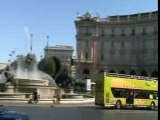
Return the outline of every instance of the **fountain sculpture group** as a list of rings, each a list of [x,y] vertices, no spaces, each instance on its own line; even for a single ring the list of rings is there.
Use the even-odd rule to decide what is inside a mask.
[[[18,56],[16,62],[15,62],[7,68],[1,72],[0,77],[0,97],[3,98],[9,99],[14,98],[14,99],[18,98],[29,99],[32,95],[35,89],[37,90],[39,95],[40,95],[40,99],[48,99],[52,98],[57,94],[61,94],[61,91],[56,84],[52,77],[45,73],[37,69],[37,63],[35,55],[33,54],[28,53],[26,57],[22,56]]]

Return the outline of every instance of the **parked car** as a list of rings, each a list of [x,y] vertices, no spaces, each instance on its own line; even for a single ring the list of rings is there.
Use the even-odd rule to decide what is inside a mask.
[[[4,106],[0,105],[0,120],[31,120],[30,116],[26,114],[21,112],[13,111],[6,110]]]

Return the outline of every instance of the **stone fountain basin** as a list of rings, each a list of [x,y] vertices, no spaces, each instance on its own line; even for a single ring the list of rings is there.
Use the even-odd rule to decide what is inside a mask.
[[[70,93],[68,94],[63,94],[62,97],[64,99],[81,99],[92,98],[94,97],[86,94],[78,94],[74,93]]]
[[[21,78],[15,77],[15,78],[18,83],[18,85],[40,85],[45,86],[49,85],[49,81],[47,80],[42,79],[38,79],[32,78],[34,79],[25,78]]]

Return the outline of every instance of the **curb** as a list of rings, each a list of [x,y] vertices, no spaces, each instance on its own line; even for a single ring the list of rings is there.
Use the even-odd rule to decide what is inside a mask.
[[[19,106],[34,105],[52,105],[53,103],[53,101],[51,100],[44,99],[46,100],[41,100],[36,104],[32,103],[28,103],[28,101],[26,100],[18,101],[20,100],[0,100],[0,104],[5,104],[5,106],[11,106],[9,105],[14,106]],[[80,105],[81,104],[90,104],[94,103],[94,99],[80,99],[76,100],[70,99],[63,99],[60,101],[60,105],[78,104]]]

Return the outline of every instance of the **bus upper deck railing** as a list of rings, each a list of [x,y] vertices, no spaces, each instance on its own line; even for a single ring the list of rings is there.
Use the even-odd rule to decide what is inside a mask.
[[[158,80],[158,78],[151,77],[147,77],[134,75],[118,74],[119,73],[107,73],[106,75],[115,77],[124,78],[136,79],[143,80]]]

